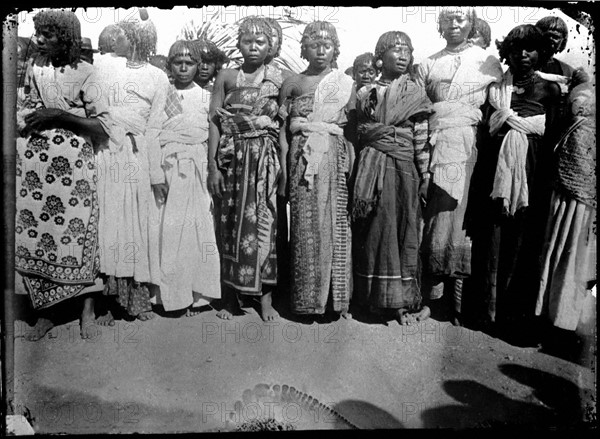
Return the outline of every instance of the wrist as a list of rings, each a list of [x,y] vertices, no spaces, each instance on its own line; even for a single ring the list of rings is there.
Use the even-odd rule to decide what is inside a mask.
[[[426,181],[430,179],[431,175],[429,172],[426,172],[421,175],[421,181]]]

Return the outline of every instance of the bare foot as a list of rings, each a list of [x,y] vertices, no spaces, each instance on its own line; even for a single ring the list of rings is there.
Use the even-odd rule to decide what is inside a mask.
[[[417,313],[416,314],[416,320],[420,322],[423,321],[427,320],[430,316],[431,312],[428,306],[423,306],[419,312]]]
[[[24,338],[29,341],[37,341],[44,337],[46,333],[54,327],[54,323],[50,320],[46,318],[40,317],[37,321],[35,325],[32,330],[24,334]]]
[[[201,313],[205,310],[211,307],[203,306],[199,306],[195,307],[191,305],[187,308],[185,316],[190,317],[195,316]]]
[[[233,314],[232,313],[229,309],[225,308],[224,308],[218,312],[217,313],[217,317],[226,320],[230,320],[233,318]]]
[[[261,297],[261,316],[264,321],[273,321],[278,319],[279,315],[277,311],[273,308],[272,303],[272,292],[267,292],[269,293],[264,293]]]
[[[353,319],[352,318],[352,314],[351,313],[346,311],[347,312],[343,312],[340,314],[342,318],[349,320]]]
[[[416,319],[415,314],[409,313],[406,309],[402,308],[401,308],[396,311],[396,318],[398,321],[400,325],[406,326],[410,326],[415,323],[416,323]]]
[[[145,311],[147,312],[143,312],[137,315],[137,319],[141,320],[142,321],[147,321],[152,319],[156,316],[155,315],[153,311]]]
[[[463,326],[462,323],[461,313],[455,312],[452,318],[451,323],[455,326]]]
[[[106,314],[97,318],[96,319],[96,324],[97,324],[101,326],[113,326],[115,325],[115,321],[113,316],[110,310]]]
[[[93,299],[88,297],[84,300],[84,304],[81,316],[81,325],[80,334],[83,339],[93,339],[97,337],[99,330],[96,325],[95,319],[94,308],[94,304]]]

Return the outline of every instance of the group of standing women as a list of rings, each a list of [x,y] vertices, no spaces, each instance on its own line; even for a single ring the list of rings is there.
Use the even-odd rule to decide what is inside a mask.
[[[152,304],[162,304],[166,311],[186,309],[189,316],[222,295],[221,319],[232,319],[250,299],[257,299],[264,321],[277,319],[277,298],[289,297],[290,311],[298,315],[349,315],[350,307],[410,325],[426,319],[440,296],[452,297],[455,324],[462,319],[462,289],[469,281],[481,315],[491,321],[544,314],[578,319],[587,285],[571,300],[561,300],[566,283],[577,283],[575,274],[594,263],[595,233],[595,192],[589,190],[589,160],[595,161],[595,149],[581,143],[592,141],[589,112],[595,112],[589,93],[580,92],[576,124],[568,130],[556,122],[564,97],[557,82],[586,84],[579,76],[542,73],[554,53],[544,29],[531,25],[516,26],[499,46],[500,57],[509,67],[504,74],[500,61],[473,43],[475,14],[471,8],[443,8],[438,23],[447,47],[414,67],[412,41],[404,31],[386,32],[378,39],[373,56],[365,62],[358,82],[332,66],[341,50],[335,26],[318,20],[306,26],[301,41],[301,55],[309,65],[300,75],[280,70],[273,61],[281,44],[281,29],[275,20],[251,16],[240,22],[238,44],[244,63],[237,69],[221,69],[227,58],[208,41],[177,41],[171,48],[167,63],[168,76],[147,63],[157,41],[151,21],[120,23],[103,33],[108,51],[92,66],[78,59],[79,24],[72,12],[44,11],[34,17],[40,53],[26,74],[25,103],[21,105],[22,134],[18,141],[22,186],[17,205],[17,265],[37,310],[51,310],[56,303],[86,293],[101,272],[106,297],[114,296],[124,313],[143,320],[152,317]],[[58,99],[46,98],[47,80],[79,82]],[[82,337],[86,337],[85,325],[94,321],[93,295],[87,295],[82,318]],[[31,339],[41,338],[54,323],[48,314],[39,319]],[[563,265],[573,271],[563,283],[557,272]],[[563,252],[566,238],[581,260]],[[88,81],[101,85],[101,91],[92,97]],[[552,186],[556,169],[565,192]],[[102,324],[114,324],[111,312],[96,321]],[[33,165],[52,159],[40,174]],[[285,206],[289,203],[289,241]]]

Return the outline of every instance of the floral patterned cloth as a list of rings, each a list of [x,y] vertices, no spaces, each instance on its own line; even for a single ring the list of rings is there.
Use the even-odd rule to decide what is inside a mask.
[[[262,284],[275,285],[277,281],[277,264],[275,243],[277,218],[275,181],[280,167],[277,147],[277,124],[273,123],[278,113],[277,97],[282,83],[281,72],[276,68],[266,67],[254,83],[245,83],[241,69],[236,87],[227,93],[222,111],[219,111],[223,133],[220,140],[217,160],[225,182],[225,190],[221,199],[221,211],[222,267],[221,272],[223,282],[233,287],[241,293],[249,295],[262,295]]]
[[[16,256],[15,267],[22,274],[34,308],[39,309],[46,308],[78,294],[87,286],[94,284],[99,269],[98,238],[97,230],[98,218],[98,206],[96,190],[97,175],[93,149],[90,139],[67,130],[56,128],[17,138]],[[58,108],[80,115],[100,114],[101,99],[86,100],[86,86],[92,82],[93,70],[88,63],[79,63],[77,70],[67,66],[60,71],[50,66],[34,66],[30,86],[32,93],[26,99],[26,107],[22,112],[41,107]],[[60,95],[51,99],[46,94],[50,88],[54,90],[75,91],[72,97]],[[70,87],[50,87],[68,83]],[[84,95],[84,101],[77,99]]]

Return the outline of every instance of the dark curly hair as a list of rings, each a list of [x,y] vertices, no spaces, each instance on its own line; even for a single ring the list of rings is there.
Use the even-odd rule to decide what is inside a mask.
[[[271,25],[267,19],[263,17],[253,16],[249,16],[242,20],[239,26],[238,33],[237,48],[240,49],[240,42],[243,35],[250,34],[264,34],[268,41],[269,51],[272,47],[273,43],[272,38],[273,29]]]
[[[328,22],[322,21],[316,21],[309,23],[305,28],[301,40],[301,58],[306,59],[305,51],[308,40],[315,40],[321,38],[327,38],[331,39],[334,45],[334,52],[332,61],[335,62],[340,54],[340,43],[335,26]]]
[[[443,19],[447,16],[459,12],[467,17],[472,26],[467,38],[472,38],[475,34],[475,22],[477,18],[475,10],[471,7],[443,7],[440,12],[438,16],[438,30],[439,34],[443,36],[442,25]]]
[[[548,61],[552,54],[552,47],[550,41],[544,37],[543,33],[538,27],[528,24],[517,26],[511,30],[499,46],[499,56],[501,61],[509,60],[509,54],[514,50],[520,50],[524,49],[531,50],[536,50],[538,53],[538,65],[541,65]]]
[[[66,64],[74,64],[80,60],[81,48],[81,26],[79,21],[74,12],[69,10],[57,9],[49,9],[38,12],[33,18],[34,26],[36,33],[40,32],[43,27],[48,27],[52,32],[56,33],[59,43],[64,45],[66,49],[65,52]]]
[[[548,16],[538,20],[535,26],[537,27],[544,33],[548,31],[557,31],[562,34],[563,40],[559,48],[557,49],[557,53],[562,52],[566,47],[568,35],[568,29],[567,25],[564,20],[559,17],[553,16]]]
[[[407,45],[411,54],[411,59],[407,68],[407,72],[411,72],[414,59],[412,55],[414,49],[410,37],[405,33],[401,31],[390,31],[381,35],[378,40],[376,45],[373,65],[378,73],[383,69],[377,66],[377,61],[381,60],[386,51],[396,46],[400,43],[403,43]]]
[[[148,61],[150,56],[156,55],[157,30],[151,20],[142,21],[134,20],[123,20],[116,24],[124,31],[127,38],[131,44],[135,46],[136,53],[142,61]]]

